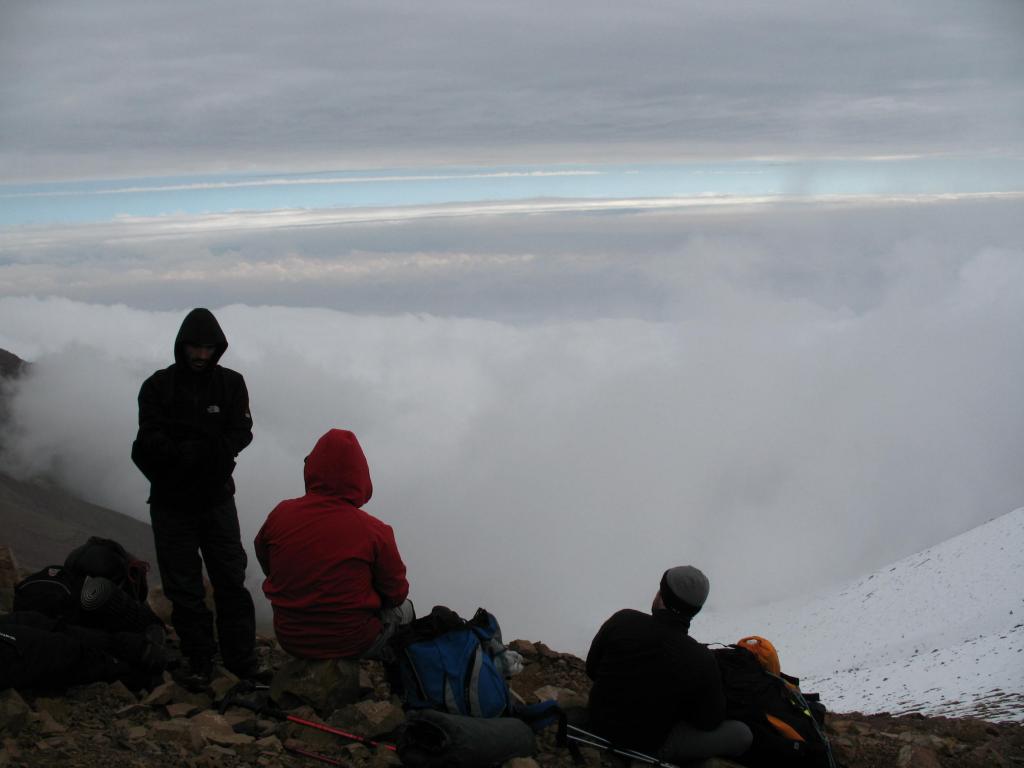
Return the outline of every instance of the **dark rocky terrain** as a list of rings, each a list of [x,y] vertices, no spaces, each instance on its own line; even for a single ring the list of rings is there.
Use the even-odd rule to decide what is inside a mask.
[[[218,707],[237,679],[224,672],[204,692],[190,692],[170,679],[150,690],[130,691],[121,682],[91,684],[60,693],[7,691],[0,693],[1,766],[126,767],[182,768],[231,768],[250,765],[294,768],[329,764],[298,753],[317,753],[348,767],[373,768],[401,765],[395,753],[383,747],[371,748],[327,733],[238,706]],[[1024,725],[973,720],[880,715],[831,714],[827,729],[840,764],[849,768],[909,768],[1011,766],[1024,764]],[[287,711],[305,721],[320,722],[387,743],[405,718],[396,698],[391,697],[381,664],[363,661],[348,686],[351,701],[326,713],[301,704]],[[554,696],[570,707],[584,702],[589,687],[580,658],[552,651],[543,644],[519,640],[511,643],[525,657],[525,670],[511,681],[514,691],[527,702]],[[550,731],[539,738],[537,756],[506,762],[507,768],[568,768],[574,764],[567,750],[557,747]],[[286,682],[273,684],[297,692],[297,683],[288,688],[288,659],[268,638],[261,638],[260,652]],[[582,750],[589,768],[624,765],[618,759],[597,750]],[[724,768],[731,763],[707,760],[702,768]],[[327,691],[302,689],[315,702]]]

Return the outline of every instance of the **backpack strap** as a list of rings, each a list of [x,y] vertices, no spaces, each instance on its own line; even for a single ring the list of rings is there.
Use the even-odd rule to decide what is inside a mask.
[[[150,563],[140,559],[130,557],[127,563],[127,579],[132,588],[135,597],[139,600],[144,602],[148,597],[148,574],[151,568]]]
[[[793,687],[792,690],[797,701],[802,705],[823,745],[827,761],[830,768],[837,768],[837,764],[831,748],[831,744],[823,728],[819,723],[810,704],[801,692],[798,687]]]

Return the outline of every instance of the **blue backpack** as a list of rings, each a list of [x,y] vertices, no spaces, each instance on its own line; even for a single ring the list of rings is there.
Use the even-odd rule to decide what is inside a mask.
[[[495,658],[505,651],[498,623],[494,616],[481,607],[468,622],[444,606],[435,606],[429,615],[401,627],[390,642],[396,659],[392,675],[392,684],[399,693],[408,709],[433,709],[451,714],[490,718],[511,714],[511,698],[507,682]]]

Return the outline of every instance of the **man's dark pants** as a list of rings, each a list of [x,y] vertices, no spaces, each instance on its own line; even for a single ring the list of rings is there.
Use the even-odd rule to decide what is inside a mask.
[[[217,504],[151,502],[150,509],[157,559],[165,595],[173,603],[172,622],[180,640],[183,654],[192,660],[201,661],[212,657],[215,650],[212,613],[206,605],[202,569],[204,561],[213,588],[217,631],[223,662],[229,669],[251,658],[254,647],[255,621],[253,600],[244,583],[247,557],[240,540],[240,530],[234,501],[230,498]]]

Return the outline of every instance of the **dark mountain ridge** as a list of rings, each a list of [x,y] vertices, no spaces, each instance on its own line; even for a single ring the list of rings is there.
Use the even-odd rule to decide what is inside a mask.
[[[156,563],[150,526],[146,523],[106,508],[86,502],[44,481],[20,481],[0,471],[0,544],[6,544],[17,556],[19,565],[23,570],[34,571],[51,564],[62,563],[67,553],[94,535],[115,539],[136,556],[152,564]]]
[[[113,510],[81,500],[45,478],[19,479],[4,471],[0,464],[0,544],[7,544],[18,558],[18,564],[23,570],[34,571],[47,565],[62,562],[67,553],[94,534],[117,540],[138,557],[155,564],[155,553],[149,524]],[[31,370],[31,365],[9,351],[0,349],[0,457],[6,435],[9,403],[6,388]]]

